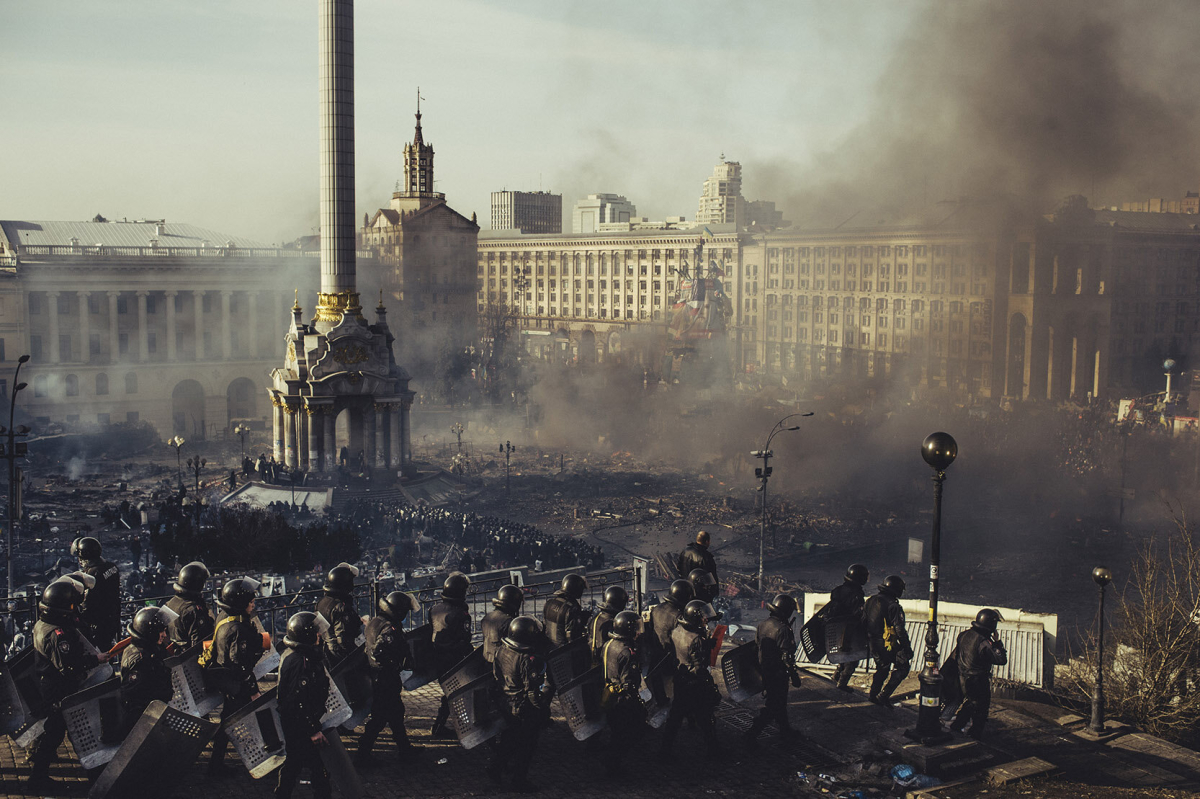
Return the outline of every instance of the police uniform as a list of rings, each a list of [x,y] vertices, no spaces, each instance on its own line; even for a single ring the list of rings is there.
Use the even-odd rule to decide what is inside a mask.
[[[337,664],[355,649],[355,641],[363,630],[363,622],[356,612],[351,595],[327,590],[325,595],[317,602],[316,611],[326,619],[330,626],[327,635],[323,637],[327,662],[332,666]]]
[[[830,620],[842,621],[846,626],[846,638],[857,637],[854,633],[862,629],[865,597],[861,584],[847,579],[832,591],[828,605],[830,609],[828,613]],[[837,665],[832,679],[838,687],[846,688],[851,677],[858,666],[858,660]]]
[[[401,756],[412,749],[404,724],[405,708],[402,698],[403,682],[400,671],[412,668],[410,650],[402,628],[381,615],[373,617],[365,628],[365,652],[373,681],[373,695],[371,713],[359,742],[358,753],[360,757],[368,757],[382,729],[389,725]]]
[[[610,743],[606,766],[611,771],[615,771],[623,757],[640,739],[645,730],[646,710],[639,695],[642,681],[639,657],[635,647],[628,642],[609,637],[602,649],[600,658],[605,686],[604,702],[608,724],[611,731]]]
[[[121,599],[120,576],[117,565],[102,559],[83,561],[80,570],[96,579],[95,586],[86,590],[80,610],[80,618],[90,640],[102,651],[111,648],[120,631]]]
[[[913,652],[906,629],[905,613],[897,597],[881,590],[866,601],[864,611],[872,654],[876,661],[877,668],[873,678],[869,696],[872,701],[887,702],[895,690],[909,673]]]
[[[121,698],[130,726],[137,721],[151,701],[158,700],[169,702],[174,694],[170,671],[163,659],[164,651],[159,645],[140,642],[135,639],[123,650],[120,664]]]
[[[215,625],[212,615],[201,594],[194,594],[190,593],[178,593],[167,602],[165,607],[179,615],[167,626],[170,639],[182,652],[212,638]]]
[[[714,710],[719,701],[719,695],[709,669],[712,642],[706,631],[691,631],[679,623],[672,632],[671,639],[678,667],[675,673],[673,698],[664,728],[662,746],[664,755],[669,755],[680,726],[685,717],[690,717],[701,730],[710,754],[717,751]]]
[[[650,627],[646,642],[650,649],[650,667],[657,666],[665,656],[674,657],[674,646],[671,641],[671,635],[682,613],[682,608],[671,601],[664,601],[653,607],[650,612]],[[664,706],[668,702],[665,680],[672,679],[674,668],[649,680],[649,686],[654,695],[655,701]]]
[[[758,625],[756,635],[759,663],[765,691],[765,705],[746,734],[747,738],[753,741],[770,720],[774,720],[784,735],[792,733],[787,708],[788,681],[796,674],[795,659],[796,644],[791,624],[772,614]]]
[[[544,604],[543,611],[545,622],[545,633],[553,647],[561,647],[583,637],[586,632],[586,621],[582,608],[577,600],[559,588]]]
[[[464,600],[444,598],[431,609],[432,639],[433,653],[436,673],[440,678],[472,652],[471,635],[471,619],[467,604]],[[448,697],[443,694],[432,729],[433,735],[440,735],[444,733],[449,714]]]
[[[678,560],[679,574],[685,578],[694,570],[698,568],[710,573],[719,584],[715,559],[707,546],[692,542],[687,545],[680,555]]]
[[[224,616],[218,623],[210,649],[202,658],[202,664],[209,669],[219,669],[215,681],[225,696],[220,716],[221,723],[250,702],[258,689],[253,670],[264,650],[261,633],[247,615]],[[210,768],[220,769],[229,740],[223,732],[218,732],[214,739]]]
[[[541,691],[545,681],[545,661],[534,653],[520,652],[508,645],[503,645],[496,653],[493,666],[494,674],[500,689],[501,709],[510,724],[502,735],[501,749],[514,775],[514,787],[525,783],[538,738],[549,717],[550,693]]]
[[[506,633],[509,624],[516,615],[502,609],[497,608],[487,614],[482,622],[483,644],[483,656],[487,662],[494,663],[496,653],[502,645],[502,639]]]
[[[951,725],[955,731],[962,732],[968,721],[970,722],[969,735],[977,740],[981,738],[990,708],[992,666],[1007,664],[1007,654],[1002,642],[993,639],[989,633],[973,626],[959,635],[956,648],[956,658],[963,701]]]
[[[588,624],[588,634],[591,645],[592,663],[601,664],[603,653],[608,641],[609,635],[613,627],[615,614],[603,607],[597,611]]]
[[[81,638],[81,634],[73,625],[66,623],[57,624],[39,619],[33,628],[34,668],[40,695],[48,710],[43,732],[35,741],[29,758],[34,779],[48,779],[50,765],[57,757],[57,750],[66,735],[66,724],[59,704],[63,699],[79,691],[89,671],[99,665],[99,660]]]
[[[302,768],[309,767],[314,797],[328,799],[332,796],[330,778],[312,736],[321,730],[320,720],[326,711],[326,702],[329,692],[329,680],[320,652],[296,648],[286,652],[280,664],[278,687],[278,706],[287,755],[280,769],[274,796],[278,799],[290,799]]]

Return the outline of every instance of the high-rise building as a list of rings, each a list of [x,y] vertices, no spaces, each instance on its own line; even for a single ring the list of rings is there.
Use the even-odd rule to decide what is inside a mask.
[[[601,224],[629,222],[637,216],[636,207],[622,195],[603,194],[592,194],[576,202],[572,214],[572,233],[577,235],[599,232]]]
[[[515,230],[527,234],[556,234],[562,232],[562,195],[541,191],[533,192],[511,191],[506,190],[491,193],[491,230]]]
[[[696,222],[701,225],[712,224],[735,224],[739,229],[745,225],[745,202],[741,194],[741,163],[726,161],[722,153],[720,162],[714,169],[712,176],[705,180],[699,204]]]

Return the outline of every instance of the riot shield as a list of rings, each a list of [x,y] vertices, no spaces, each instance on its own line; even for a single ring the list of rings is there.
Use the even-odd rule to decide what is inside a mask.
[[[600,707],[601,693],[603,678],[600,667],[593,667],[558,690],[557,698],[569,728],[577,740],[584,741],[601,731],[607,726],[605,716]]]
[[[404,681],[404,689],[410,691],[415,690],[433,681],[438,677],[432,642],[432,624],[425,624],[415,628],[407,633],[407,639],[413,659],[414,668],[412,672]]]
[[[0,668],[0,734],[12,735],[22,728],[30,718],[31,714],[30,708],[19,692],[10,666],[4,663]]]
[[[448,696],[460,690],[480,677],[492,673],[492,665],[483,658],[482,646],[474,648],[473,652],[457,664],[438,680],[444,694]]]
[[[826,656],[826,621],[819,613],[802,626],[799,643],[810,663],[818,663]]]
[[[326,669],[326,675],[329,680],[329,690],[326,701],[326,712],[322,717],[320,721],[323,730],[333,729],[347,723],[354,714],[335,681]]]
[[[865,660],[869,655],[869,644],[864,625],[853,619],[838,619],[827,622],[825,626],[826,658],[829,663],[836,664]]]
[[[167,795],[178,782],[179,776],[190,767],[219,728],[218,723],[194,717],[156,700],[147,707],[88,793],[89,799],[140,799],[147,796]]]
[[[449,719],[463,749],[472,749],[501,732],[507,725],[507,721],[495,706],[491,696],[496,687],[494,678],[490,672],[478,677],[448,697],[450,712]]]
[[[205,683],[203,670],[197,660],[201,651],[202,644],[198,644],[179,655],[167,658],[163,660],[170,670],[174,693],[169,705],[174,709],[195,717],[203,717],[220,706],[223,700],[223,695]]]
[[[373,683],[363,647],[359,645],[337,664],[330,673],[333,681],[351,709],[351,716],[344,724],[349,729],[354,729],[365,721],[371,710],[373,691]]]
[[[257,662],[253,670],[253,673],[256,680],[261,680],[269,673],[277,669],[281,660],[280,654],[273,646],[269,646]]]
[[[286,756],[282,729],[277,706],[277,688],[272,688],[230,716],[222,727],[252,778],[258,779],[270,773],[282,764]]]
[[[722,681],[726,694],[730,700],[740,703],[762,692],[764,688],[758,658],[757,642],[748,642],[725,652],[720,658]]]
[[[364,788],[357,771],[336,729],[330,729],[323,731],[327,744],[318,748],[321,760],[330,776],[331,782],[343,799],[361,799],[364,795]]]
[[[66,697],[60,704],[71,743],[82,767],[87,771],[107,764],[116,754],[123,739],[124,729],[124,711],[120,696],[120,680],[114,678]]]
[[[592,667],[591,658],[591,651],[587,640],[579,639],[570,643],[552,650],[547,657],[547,671],[556,693],[572,681],[586,672]]]

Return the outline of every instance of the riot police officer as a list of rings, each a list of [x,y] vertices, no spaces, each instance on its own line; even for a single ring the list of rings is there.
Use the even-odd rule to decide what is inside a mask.
[[[83,581],[70,576],[57,579],[44,589],[38,608],[38,619],[33,629],[34,669],[41,699],[47,706],[48,713],[42,734],[34,741],[29,758],[32,767],[30,787],[50,787],[56,784],[49,776],[49,769],[66,734],[66,725],[60,704],[63,699],[78,691],[86,678],[88,671],[110,658],[107,653],[96,654],[84,640],[78,625],[78,616],[87,581],[93,580],[88,574]]]
[[[171,640],[180,650],[185,651],[213,637],[215,623],[204,597],[204,590],[210,575],[206,566],[197,560],[182,566],[173,585],[174,596],[164,606],[177,614],[177,618],[169,625],[168,632]]]
[[[718,593],[718,586],[717,582],[710,572],[699,568],[695,568],[688,575],[688,580],[693,586],[695,593],[695,598],[705,602],[711,603],[716,597]]]
[[[832,590],[830,598],[828,616],[831,621],[839,621],[846,625],[846,638],[860,639],[864,620],[865,595],[863,589],[869,578],[869,572],[866,566],[859,564],[852,564],[847,570],[842,584]],[[849,682],[858,665],[857,660],[839,664],[834,672],[833,681],[838,689],[848,693],[852,693]]]
[[[121,653],[120,667],[121,697],[130,726],[136,722],[152,700],[169,702],[174,694],[170,671],[165,662],[169,626],[178,616],[166,607],[144,607],[137,612],[129,626],[130,642]]]
[[[363,631],[363,624],[354,607],[353,591],[354,581],[360,571],[356,567],[342,562],[329,571],[323,588],[324,596],[316,604],[316,611],[326,619],[330,627],[327,635],[323,637],[327,662],[332,668],[356,648],[356,640]]]
[[[440,677],[445,674],[472,652],[471,631],[471,616],[465,599],[470,583],[470,578],[460,572],[454,572],[446,578],[442,591],[442,600],[431,609],[433,655],[436,674]],[[431,732],[432,737],[452,737],[454,733],[446,728],[449,715],[448,697],[443,694]]]
[[[221,717],[222,722],[257,697],[259,692],[253,670],[264,650],[262,636],[253,621],[255,599],[259,585],[258,581],[245,577],[228,580],[223,587],[217,605],[226,614],[217,622],[211,646],[200,658],[201,665],[209,669],[212,679],[224,695]],[[219,731],[213,740],[213,748],[209,769],[212,776],[222,776],[228,770],[223,761],[229,738]]]
[[[321,630],[326,628],[320,617],[313,612],[301,611],[289,619],[284,640],[286,650],[279,666],[278,701],[280,720],[286,748],[286,758],[280,769],[274,799],[290,799],[302,769],[309,767],[314,798],[329,799],[332,795],[330,779],[317,748],[326,744],[320,721],[326,710],[326,702],[329,692],[329,679],[320,649]]]
[[[384,726],[390,726],[401,759],[413,755],[414,749],[408,737],[404,723],[405,707],[402,698],[403,682],[401,671],[412,668],[412,658],[402,624],[409,613],[417,608],[417,601],[411,594],[401,591],[394,591],[378,599],[378,614],[367,623],[365,635],[365,652],[373,682],[373,695],[371,713],[359,742],[356,759],[360,765],[373,765],[372,749]]]
[[[115,564],[102,558],[102,546],[95,537],[83,537],[74,542],[73,549],[78,558],[81,570],[95,579],[95,586],[86,589],[80,613],[82,622],[89,638],[100,650],[110,649],[120,631],[121,595],[119,568]]]
[[[797,608],[796,600],[787,594],[779,594],[768,604],[769,616],[758,625],[756,636],[760,669],[765,691],[765,705],[745,735],[748,744],[755,744],[758,736],[769,721],[774,720],[785,738],[794,735],[788,715],[787,704],[788,681],[795,687],[800,687],[800,677],[795,664],[796,643],[792,627],[792,618]]]
[[[633,611],[622,610],[615,616],[600,658],[603,670],[604,692],[602,701],[611,733],[610,743],[605,765],[609,774],[617,773],[623,757],[640,739],[645,730],[646,710],[640,696],[642,677],[636,643],[642,632],[641,618]]]
[[[675,674],[673,699],[665,725],[662,743],[662,757],[672,758],[672,747],[682,721],[688,716],[701,731],[709,754],[716,754],[718,748],[715,730],[714,710],[719,701],[719,696],[710,671],[710,660],[713,641],[708,635],[707,624],[708,604],[698,600],[691,600],[687,605],[671,635],[678,667]]]
[[[689,575],[694,569],[699,568],[711,574],[715,583],[719,581],[714,557],[709,550],[710,538],[708,531],[700,530],[697,534],[694,542],[687,545],[680,555],[678,561],[679,575]]]
[[[998,623],[1003,620],[997,610],[987,608],[980,610],[970,628],[959,635],[955,651],[963,702],[951,724],[951,729],[961,734],[969,721],[968,735],[977,740],[981,739],[990,708],[991,694],[991,675],[993,666],[1007,664],[1007,652],[997,633]]]
[[[507,633],[508,625],[520,612],[523,602],[524,594],[517,585],[504,585],[499,588],[497,595],[492,601],[495,609],[487,614],[482,622],[483,640],[483,656],[488,663],[494,662],[496,652],[502,644],[502,639]]]
[[[564,577],[559,588],[544,604],[545,634],[553,647],[560,647],[584,637],[586,633],[586,618],[579,601],[587,587],[586,577],[573,572]]]
[[[871,702],[890,707],[892,694],[909,673],[913,652],[906,629],[904,611],[899,601],[906,587],[903,578],[891,574],[879,587],[878,593],[866,600],[864,612],[871,651],[877,665],[868,697]]]
[[[602,604],[589,623],[589,638],[591,643],[592,657],[593,662],[599,664],[616,616],[625,610],[629,599],[628,593],[622,586],[615,585],[605,588]]]
[[[664,601],[654,606],[650,612],[650,630],[646,638],[646,644],[649,648],[649,658],[652,666],[656,666],[666,657],[674,658],[674,646],[671,640],[671,635],[686,605],[694,599],[694,588],[688,580],[676,580],[670,586]],[[664,679],[673,679],[674,668],[670,668],[667,673],[649,679],[649,686],[654,695],[655,701],[660,705],[665,705],[667,701]]]
[[[501,747],[505,762],[495,761],[487,768],[487,775],[499,783],[504,764],[511,768],[513,776],[510,790],[520,792],[534,792],[538,789],[528,779],[528,772],[540,732],[548,721],[551,693],[546,687],[545,661],[544,657],[548,642],[537,620],[529,616],[519,616],[511,622],[493,663],[494,674],[500,689],[501,709],[509,724],[503,735]]]

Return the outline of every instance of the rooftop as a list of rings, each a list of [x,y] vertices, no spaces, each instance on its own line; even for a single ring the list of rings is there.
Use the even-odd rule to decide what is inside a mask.
[[[9,243],[22,247],[31,246],[68,246],[72,245],[114,247],[150,247],[152,239],[157,239],[158,246],[192,248],[233,246],[240,249],[272,249],[272,245],[183,223],[173,223],[153,220],[96,222],[0,220],[0,229]]]

